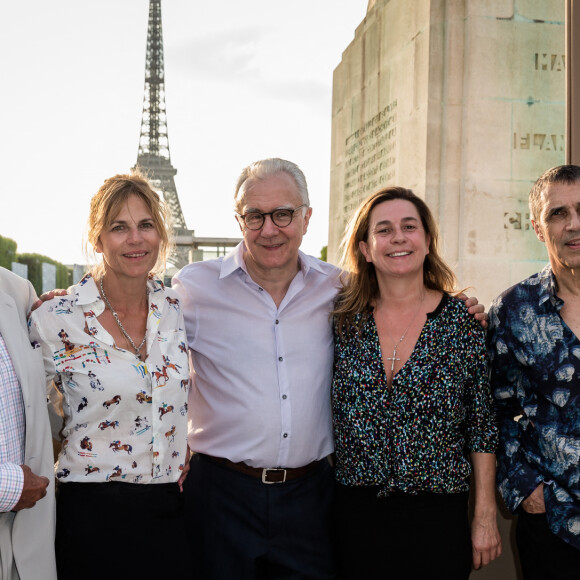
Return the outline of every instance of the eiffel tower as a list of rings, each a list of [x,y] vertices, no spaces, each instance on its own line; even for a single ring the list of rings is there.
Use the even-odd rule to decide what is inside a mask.
[[[158,192],[162,194],[170,210],[175,237],[192,236],[194,231],[188,230],[181,207],[174,180],[177,170],[171,165],[168,136],[165,97],[164,64],[161,6],[161,0],[150,0],[146,54],[145,85],[138,154],[136,166],[145,172]],[[184,247],[177,247],[168,260],[178,268],[188,264],[188,249]]]

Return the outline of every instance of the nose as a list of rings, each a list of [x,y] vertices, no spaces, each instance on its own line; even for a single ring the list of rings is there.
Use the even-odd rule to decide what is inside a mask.
[[[264,218],[264,223],[261,229],[261,235],[265,237],[269,237],[273,236],[277,234],[279,229],[274,223],[271,218],[271,215],[265,215]]]
[[[405,232],[400,227],[396,227],[393,229],[392,240],[394,242],[400,242],[405,241]]]
[[[569,230],[571,230],[575,231],[580,230],[580,215],[578,211],[574,211],[570,212],[570,220],[567,226]]]
[[[131,243],[139,243],[142,239],[142,234],[141,230],[137,227],[129,229],[128,242]]]

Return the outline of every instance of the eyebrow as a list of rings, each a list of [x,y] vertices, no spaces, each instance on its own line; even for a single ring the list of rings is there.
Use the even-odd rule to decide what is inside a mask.
[[[548,205],[545,209],[546,213],[548,217],[552,215],[555,211],[571,208],[580,209],[580,202],[579,202],[568,205],[566,204],[562,204],[551,206]]]
[[[271,213],[269,212],[264,212],[263,210],[256,208],[250,208],[252,207],[244,209],[244,214],[249,213]],[[290,210],[294,209],[292,205],[288,205],[284,206],[279,206],[269,211],[286,210]]]
[[[401,222],[407,222],[411,221],[415,222],[419,222],[419,219],[411,216],[407,217],[401,218]],[[375,224],[375,228],[376,227],[383,225],[389,225],[393,223],[391,220],[381,220]]]
[[[110,224],[110,225],[114,225],[116,224],[121,225],[125,225],[129,223],[127,220],[123,220],[115,219]],[[138,225],[143,223],[150,222],[154,223],[154,221],[152,217],[148,218],[145,218],[136,223],[138,224]],[[135,223],[135,222],[131,222],[131,223]]]

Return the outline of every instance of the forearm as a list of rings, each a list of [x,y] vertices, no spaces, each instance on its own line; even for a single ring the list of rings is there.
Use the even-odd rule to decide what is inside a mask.
[[[507,507],[510,511],[515,512],[524,498],[525,498],[536,488],[543,478],[536,465],[531,464],[526,454],[522,453],[520,442],[520,423],[513,418],[519,411],[513,401],[496,401],[496,412],[498,419],[500,431],[500,442],[497,454],[497,485]]]
[[[470,455],[473,468],[473,474],[474,518],[491,518],[495,519],[497,510],[495,491],[496,455],[491,453],[481,453],[475,452]]]
[[[497,526],[495,492],[495,455],[490,453],[483,453],[475,452],[470,455],[473,467],[474,506],[474,514],[471,527],[471,531],[473,566],[476,570],[488,564],[500,555],[502,551],[501,537]]]

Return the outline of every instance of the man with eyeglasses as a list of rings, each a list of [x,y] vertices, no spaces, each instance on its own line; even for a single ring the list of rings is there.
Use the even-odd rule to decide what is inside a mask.
[[[306,179],[296,164],[279,159],[265,159],[242,170],[235,191],[236,216],[244,239],[226,258],[187,265],[172,280],[182,302],[193,367],[189,404],[189,446],[194,453],[184,486],[192,525],[191,555],[192,577],[198,580],[309,579],[335,579],[331,541],[332,469],[327,458],[333,451],[330,393],[333,359],[333,338],[330,314],[339,284],[340,269],[302,253],[299,248],[311,216]]]
[[[305,177],[296,164],[280,159],[265,159],[244,169],[238,180],[235,192],[236,217],[243,233],[243,240],[226,258],[186,265],[174,278],[173,285],[182,300],[193,365],[193,383],[189,398],[191,467],[184,489],[187,495],[192,527],[192,578],[208,580],[242,580],[258,578],[334,579],[330,526],[330,510],[332,498],[332,468],[327,458],[333,451],[330,399],[330,386],[333,358],[333,343],[330,313],[338,285],[339,269],[298,251],[312,214]]]

